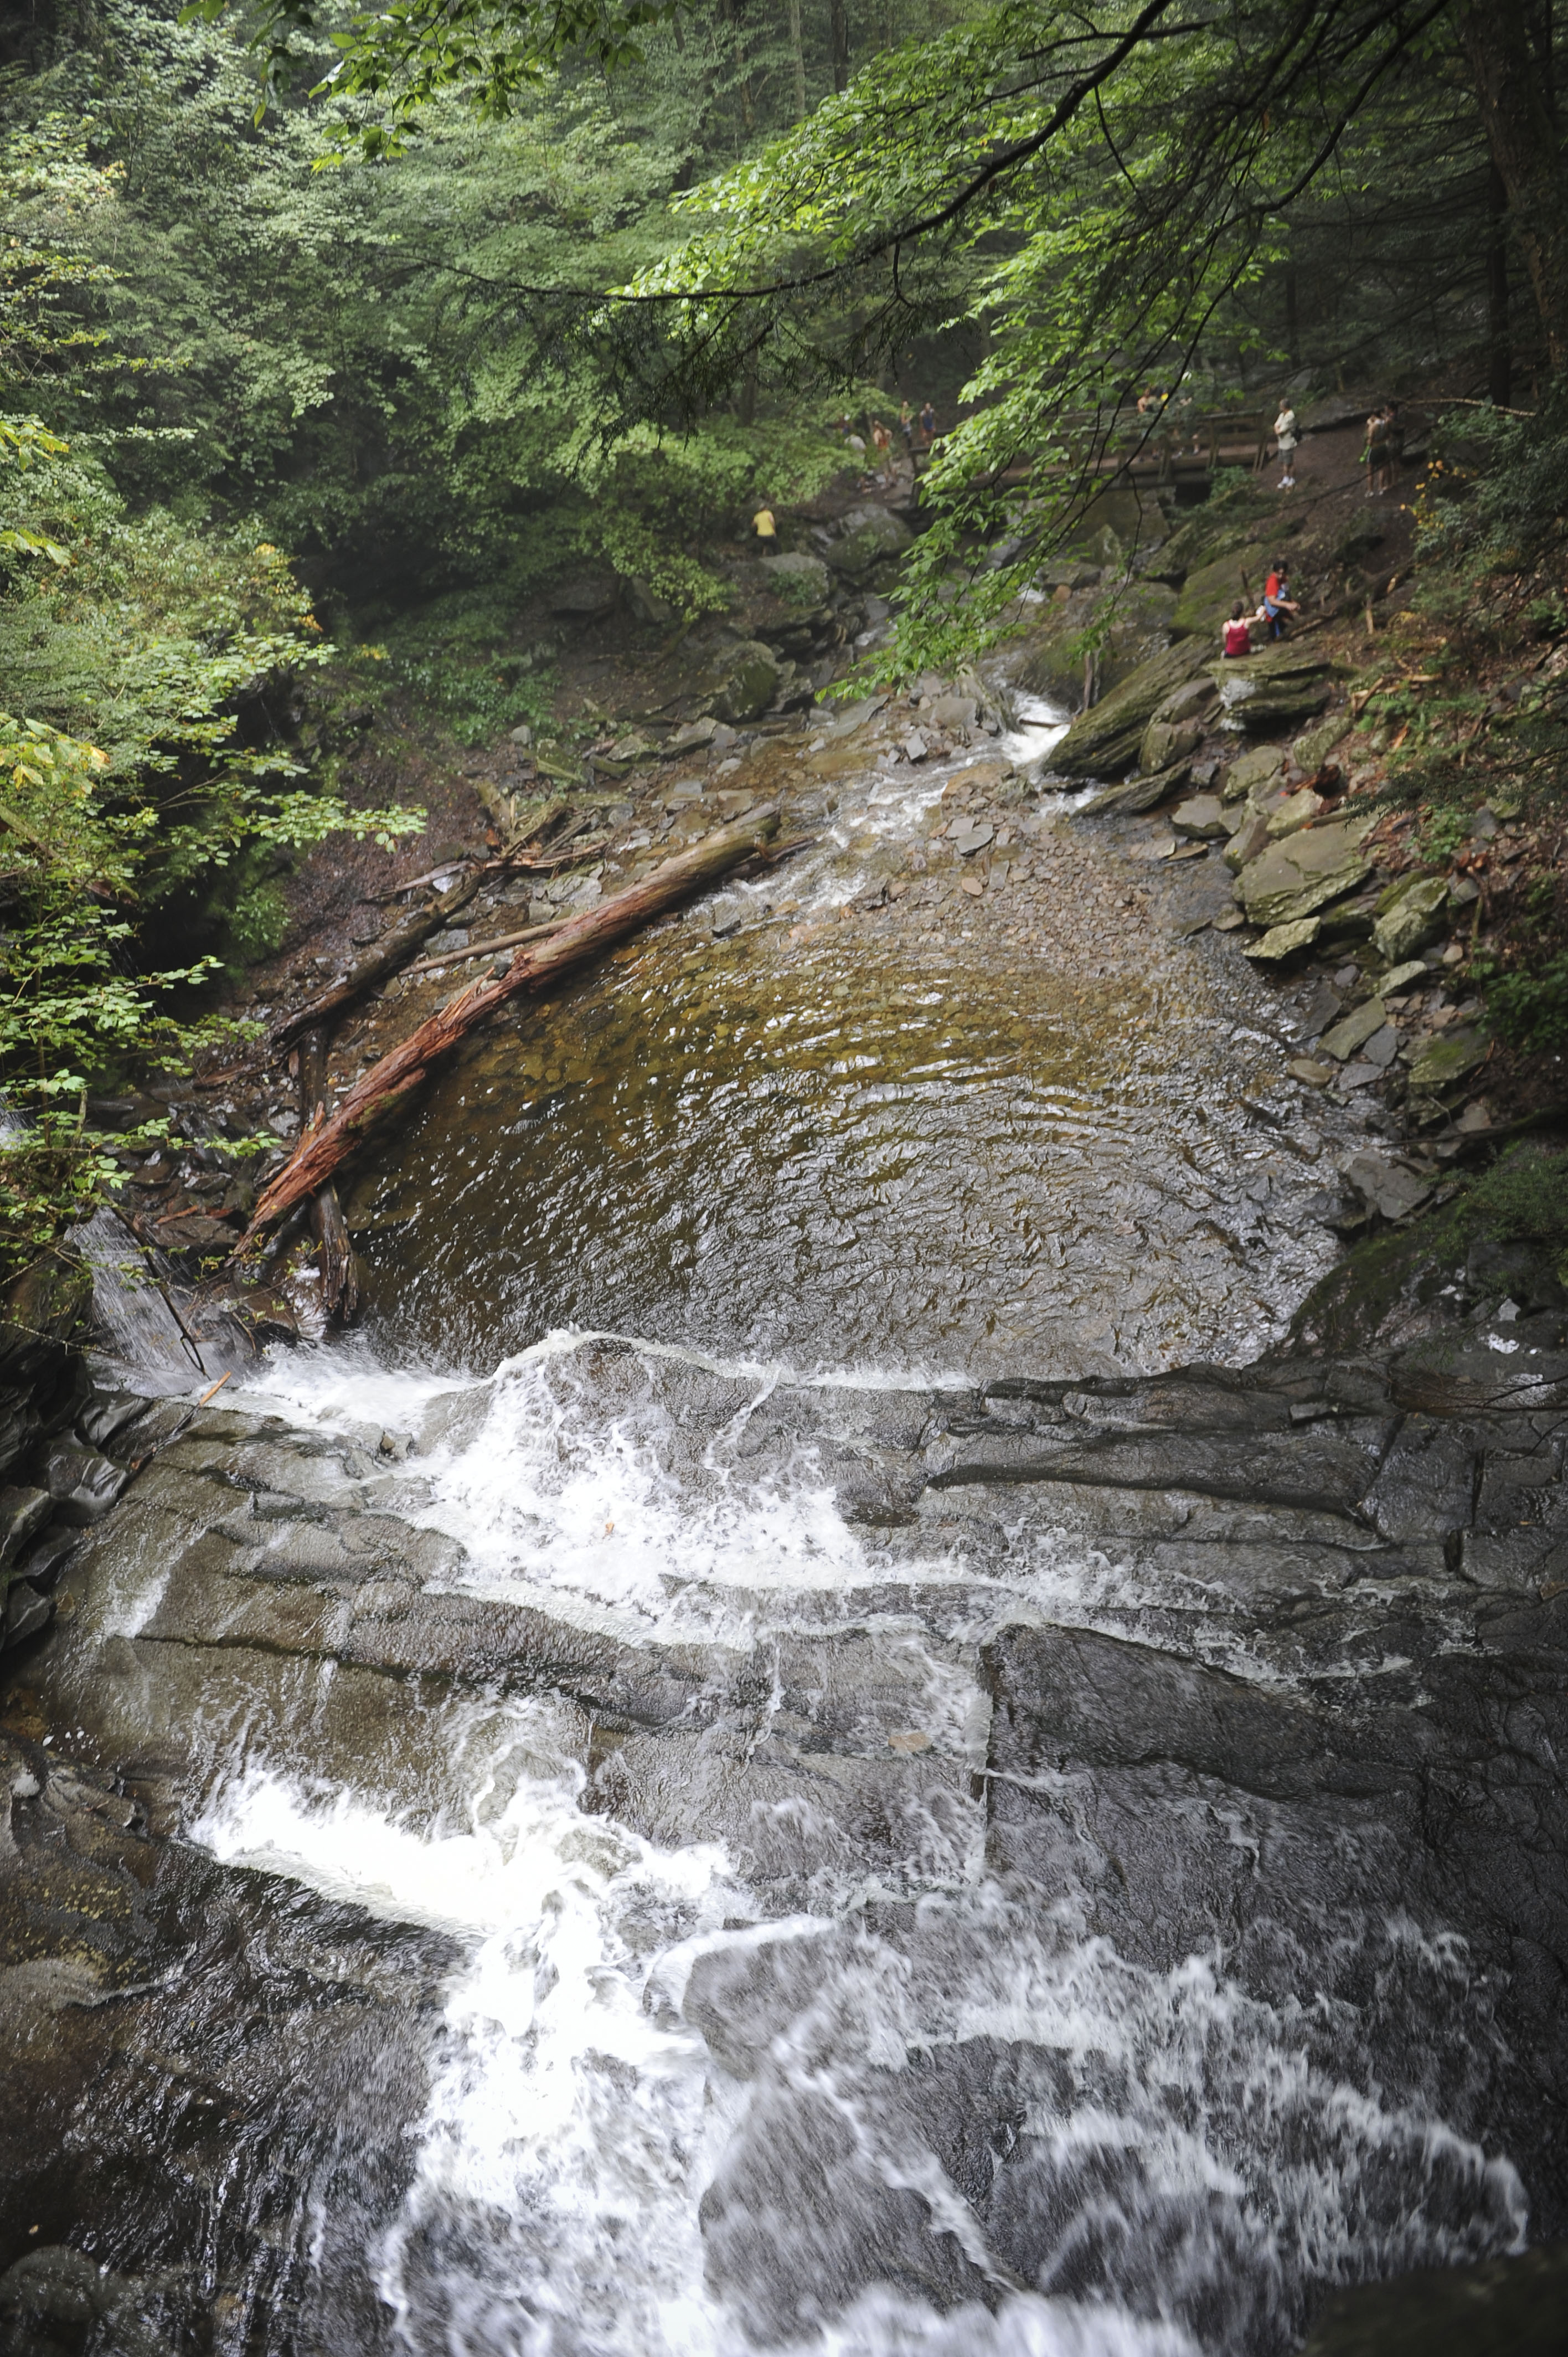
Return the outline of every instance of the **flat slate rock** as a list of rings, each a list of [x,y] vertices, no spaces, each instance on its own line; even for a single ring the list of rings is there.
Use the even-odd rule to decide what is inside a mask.
[[[1206,643],[1187,639],[1145,660],[1100,703],[1076,716],[1047,759],[1054,774],[1080,779],[1120,777],[1136,761],[1145,726],[1166,696],[1197,674],[1208,651]]]
[[[1297,921],[1352,892],[1371,871],[1359,847],[1374,821],[1370,817],[1333,822],[1272,844],[1241,869],[1241,888],[1246,913],[1252,922],[1267,927]]]

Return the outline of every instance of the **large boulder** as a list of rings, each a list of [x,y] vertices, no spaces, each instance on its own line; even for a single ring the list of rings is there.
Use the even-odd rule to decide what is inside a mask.
[[[712,711],[719,719],[736,725],[757,719],[769,708],[779,691],[781,676],[779,662],[770,648],[756,640],[742,642],[722,659],[722,681],[712,699]]]
[[[832,581],[828,566],[820,556],[800,552],[781,554],[761,559],[760,568],[775,593],[792,605],[807,608],[826,606],[832,593]]]
[[[1334,692],[1332,662],[1310,640],[1287,640],[1269,644],[1250,658],[1228,662],[1221,658],[1210,667],[1210,675],[1220,693],[1229,720],[1250,735],[1273,735],[1292,732],[1325,707]]]
[[[1052,600],[1040,625],[1030,635],[1014,675],[1017,687],[1071,705],[1081,693],[1084,665],[1083,638],[1092,622],[1105,620],[1098,650],[1101,694],[1121,684],[1138,666],[1167,647],[1176,601],[1173,592],[1160,584],[1120,582],[1110,602],[1096,584]]]
[[[1070,778],[1116,778],[1126,774],[1138,759],[1144,730],[1166,698],[1201,670],[1208,650],[1189,640],[1165,649],[1142,663],[1101,701],[1076,717],[1049,758],[1053,772]]]
[[[1284,749],[1273,744],[1250,748],[1230,765],[1224,789],[1225,801],[1245,800],[1250,810],[1262,811],[1279,791],[1288,764]]]
[[[1261,501],[1209,500],[1188,514],[1176,531],[1153,553],[1144,569],[1149,576],[1178,586],[1197,570],[1220,559],[1228,550],[1262,544],[1267,531],[1278,535],[1271,545],[1271,554],[1294,529],[1294,521],[1282,525],[1262,513]]]
[[[1208,730],[1211,715],[1218,709],[1218,693],[1210,680],[1204,676],[1189,681],[1165,699],[1145,728],[1140,749],[1140,769],[1150,771],[1160,770],[1196,752]]]
[[[1172,629],[1179,635],[1202,634],[1217,640],[1235,602],[1240,599],[1251,608],[1258,604],[1270,563],[1270,548],[1262,542],[1253,541],[1231,547],[1187,575],[1176,607]]]
[[[1446,881],[1438,876],[1413,878],[1378,918],[1373,928],[1373,942],[1379,953],[1393,966],[1411,959],[1444,931],[1450,899]]]
[[[1370,816],[1316,827],[1271,845],[1240,870],[1240,892],[1246,913],[1251,922],[1266,929],[1296,922],[1356,889],[1370,871],[1359,847],[1374,821]]]
[[[822,551],[827,565],[854,581],[863,580],[883,564],[897,558],[913,544],[913,534],[903,520],[880,505],[869,504],[849,511],[838,533]]]

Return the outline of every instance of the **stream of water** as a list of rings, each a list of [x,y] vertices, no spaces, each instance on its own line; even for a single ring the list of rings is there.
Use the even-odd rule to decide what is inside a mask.
[[[583,1677],[376,1678],[342,1650],[239,1619],[193,1673],[180,1549],[211,1544],[193,1515],[124,1531],[71,1641],[138,1652],[96,1734],[133,1749],[137,1721],[180,1726],[176,1821],[210,1859],[454,1943],[392,2130],[402,2176],[350,2228],[303,2193],[267,2229],[311,2282],[352,2241],[375,2298],[345,2326],[296,2286],[286,2316],[240,2299],[214,2347],[525,2357],[1251,2357],[1292,2345],[1315,2287],[1517,2245],[1528,2209],[1512,2158],[1452,2124],[1481,2000],[1438,1923],[1333,1911],[1255,1971],[1219,1941],[1122,1937],[1096,1897],[1113,1847],[1070,1777],[1033,1770],[1065,1826],[1050,1872],[1026,1876],[996,1853],[988,1824],[1001,1633],[1019,1626],[1141,1641],[1280,1695],[1301,1673],[1208,1577],[1165,1576],[1026,1505],[964,1522],[855,1500],[916,1447],[935,1394],[961,1402],[983,1380],[1248,1360],[1274,1337],[1331,1248],[1310,1213],[1326,1140],[1279,1082],[1279,1020],[1261,990],[1203,945],[1163,945],[1147,975],[1004,958],[961,929],[865,949],[835,912],[920,834],[943,779],[866,769],[788,884],[746,885],[638,945],[521,1030],[484,1043],[435,1092],[361,1206],[375,1295],[363,1336],[279,1354],[223,1400],[274,1437],[226,1443],[202,1477],[311,1499],[310,1514],[351,1512],[430,1546],[435,1594],[523,1616],[666,1697],[614,1709]],[[1187,1839],[1289,1881],[1270,1838],[1196,1786],[1158,1800],[1174,1848],[1122,1853],[1155,1918]],[[1424,2037],[1391,2065],[1386,2024],[1419,1988]],[[1353,1990],[1330,1959],[1378,1952]],[[306,1593],[278,1570],[268,1612]],[[1059,718],[1023,721],[1026,754]]]

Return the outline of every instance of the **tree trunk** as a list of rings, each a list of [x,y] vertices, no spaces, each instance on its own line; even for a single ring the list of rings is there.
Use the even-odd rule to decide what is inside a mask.
[[[1488,166],[1488,234],[1487,265],[1488,396],[1498,408],[1508,408],[1511,399],[1511,349],[1508,245],[1508,203],[1506,188],[1495,164]]]
[[[742,69],[737,84],[745,131],[749,135],[755,129],[756,117],[754,91],[746,54],[746,40],[735,0],[719,0],[720,19],[735,33],[736,62]]]
[[[484,867],[477,863],[471,871],[425,908],[410,913],[390,929],[339,984],[336,985],[275,1026],[271,1035],[271,1046],[279,1054],[310,1029],[329,1020],[401,967],[426,939],[472,899],[484,878]]]
[[[771,804],[709,835],[688,851],[665,862],[650,876],[576,919],[535,950],[520,952],[504,977],[467,986],[364,1075],[329,1117],[323,1114],[302,1136],[292,1157],[261,1196],[239,1253],[279,1222],[295,1204],[323,1189],[371,1130],[423,1083],[436,1064],[499,1006],[521,991],[543,990],[564,974],[756,853],[779,829],[779,808]]]
[[[834,91],[840,92],[846,91],[849,75],[849,33],[846,0],[830,0],[830,44]]]
[[[801,28],[800,0],[789,0],[789,27],[794,78],[796,118],[803,121],[807,112],[806,82]]]
[[[336,1186],[329,1180],[317,1193],[311,1206],[311,1223],[319,1246],[323,1308],[330,1323],[352,1324],[359,1313],[358,1271]],[[300,1038],[298,1055],[302,1134],[325,1116],[329,1033],[327,1025],[316,1024]]]
[[[1492,158],[1506,192],[1515,235],[1526,262],[1553,373],[1568,368],[1568,176],[1564,175],[1548,90],[1541,76],[1523,0],[1489,0],[1485,8],[1468,8],[1459,16],[1459,35],[1474,83]]]

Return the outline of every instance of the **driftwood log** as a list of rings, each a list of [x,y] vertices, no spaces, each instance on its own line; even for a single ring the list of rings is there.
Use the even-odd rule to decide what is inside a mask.
[[[308,1031],[328,1022],[399,969],[428,937],[461,910],[478,892],[485,870],[478,866],[424,908],[408,914],[389,929],[341,980],[275,1025],[269,1038],[272,1049],[280,1055]]]
[[[392,926],[341,980],[273,1027],[269,1044],[274,1054],[282,1054],[312,1028],[332,1019],[400,969],[420,946],[471,900],[487,875],[500,870],[520,876],[548,875],[594,856],[607,846],[609,837],[601,835],[558,851],[532,854],[516,847],[498,858],[477,862],[439,898]],[[400,888],[406,890],[431,880],[442,869]]]
[[[536,948],[519,951],[504,976],[467,985],[363,1075],[331,1114],[315,1118],[288,1161],[262,1194],[238,1252],[242,1253],[299,1202],[326,1187],[363,1139],[423,1083],[435,1065],[505,1002],[522,991],[538,991],[714,879],[753,857],[778,830],[780,811],[772,804],[758,809],[660,865],[646,877],[566,924]]]

